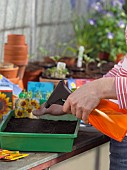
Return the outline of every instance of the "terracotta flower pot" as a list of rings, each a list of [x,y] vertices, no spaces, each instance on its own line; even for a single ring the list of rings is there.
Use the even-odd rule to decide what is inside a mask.
[[[27,68],[24,74],[23,81],[24,88],[27,89],[27,85],[29,81],[39,81],[39,78],[43,71],[44,70],[39,68],[36,70],[27,70]]]
[[[0,68],[0,75],[1,73],[4,77],[9,78],[16,78],[17,76],[19,67],[17,66],[12,67],[14,68]]]
[[[24,90],[23,80],[20,80],[19,78],[18,84],[21,89]]]
[[[54,79],[44,78],[40,76],[39,78],[39,82],[50,82],[54,83],[55,88],[56,87],[60,81],[60,79]],[[67,80],[65,79],[64,81],[66,85],[67,81]]]
[[[76,58],[74,57],[65,57],[67,56],[60,58],[60,60],[58,61],[66,63],[67,67],[73,67],[74,66],[76,62]]]
[[[109,59],[109,53],[104,52],[100,52],[98,55],[98,58],[99,56],[100,60],[104,60],[108,61]]]
[[[4,55],[4,61],[6,62],[10,62],[14,64],[20,66],[29,64],[28,63],[28,56],[10,56]]]
[[[26,66],[28,63],[28,47],[26,43],[25,42],[25,36],[20,34],[11,34],[9,35],[8,36],[7,43],[5,43],[4,48],[4,61],[6,62],[10,62],[20,67],[19,68],[19,69],[17,74],[20,80],[23,78]]]
[[[17,54],[14,55],[4,54],[4,60],[7,60],[4,62],[9,62],[13,63],[13,62],[10,61],[15,61],[16,62],[17,60],[20,61],[24,61],[26,63],[27,58],[28,60],[28,55],[27,54],[23,55],[17,55],[19,54],[15,55]],[[15,64],[16,66],[16,63],[14,63]]]
[[[0,62],[0,68],[2,69],[13,68],[15,66],[13,65],[15,64],[11,63]]]
[[[23,55],[21,56],[26,55],[29,53],[25,50],[24,51],[22,50],[23,51],[18,50],[20,51],[16,50],[18,51],[12,50],[14,51],[6,50],[4,51],[4,55],[8,55],[12,56],[16,55],[15,56],[19,55],[19,56]]]
[[[7,43],[5,43],[4,46],[4,50],[17,51],[24,51],[28,52],[28,48],[27,44],[23,45],[10,45]]]
[[[45,57],[44,58],[44,63],[54,63],[55,65],[55,61],[54,60],[49,57],[51,56],[47,56]]]
[[[26,67],[26,65],[21,65],[23,66],[19,66],[18,75],[19,79],[22,80],[23,79]]]
[[[12,42],[17,41],[22,42],[22,44],[25,44],[25,36],[21,34],[9,34],[8,37],[8,42],[10,42],[14,41]]]
[[[17,85],[23,90],[24,90],[24,88],[23,81],[19,79],[19,77],[15,78],[8,79],[11,81],[11,82]],[[13,95],[13,103],[14,103],[16,102],[14,101],[18,98],[16,96],[16,99]],[[14,105],[15,104],[13,104],[13,105]]]
[[[116,59],[116,61],[114,62],[118,63],[122,58],[123,60],[124,54],[120,53],[122,54],[117,54]]]
[[[12,83],[17,84],[19,83],[19,77],[14,77],[16,78],[9,78],[9,79]]]
[[[8,44],[11,45],[24,45],[25,44],[24,41],[14,40],[8,41]]]

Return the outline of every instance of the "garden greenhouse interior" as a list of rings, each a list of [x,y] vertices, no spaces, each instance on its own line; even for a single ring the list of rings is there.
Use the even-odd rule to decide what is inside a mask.
[[[0,170],[64,170],[87,170],[123,170],[127,169],[126,143],[127,137],[127,52],[127,0],[27,0],[0,0],[0,70]]]

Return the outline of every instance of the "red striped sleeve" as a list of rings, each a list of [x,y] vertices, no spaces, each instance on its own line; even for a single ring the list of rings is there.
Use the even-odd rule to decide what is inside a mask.
[[[106,77],[114,77],[118,74],[120,67],[121,69],[122,63],[124,61],[120,61],[117,65],[116,63],[113,68],[105,75],[103,76]]]
[[[123,61],[121,65],[121,67],[118,71],[118,72],[116,76],[116,89],[117,97],[120,108],[126,108],[127,110],[127,56],[126,56]]]
[[[115,77],[115,81],[116,91],[118,102],[120,108],[124,108],[127,109],[127,54],[122,61],[121,61],[110,70],[104,77]]]
[[[115,77],[117,75],[118,71],[118,69],[114,68],[113,68],[105,75],[103,76],[106,77]]]
[[[117,75],[119,77],[126,77],[127,79],[127,70],[126,70],[121,67],[118,72]]]
[[[127,78],[125,77],[115,77],[116,92],[119,105],[120,108],[124,108],[127,109]]]

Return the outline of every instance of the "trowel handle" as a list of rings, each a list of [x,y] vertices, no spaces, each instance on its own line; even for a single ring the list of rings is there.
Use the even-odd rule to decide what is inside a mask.
[[[64,104],[64,102],[71,93],[71,90],[65,85],[64,81],[60,81],[53,92],[52,93],[48,100],[45,104],[45,107],[48,108],[53,104],[57,104],[62,105]]]

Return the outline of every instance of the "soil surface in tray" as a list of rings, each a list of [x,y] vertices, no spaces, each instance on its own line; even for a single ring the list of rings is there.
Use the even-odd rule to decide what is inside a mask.
[[[77,121],[66,121],[60,120],[56,121],[52,120],[36,119],[22,118],[16,118],[12,117],[8,123],[6,128],[5,128],[4,132],[10,132],[27,133],[40,133],[57,134],[73,134],[75,130],[77,123]]]

